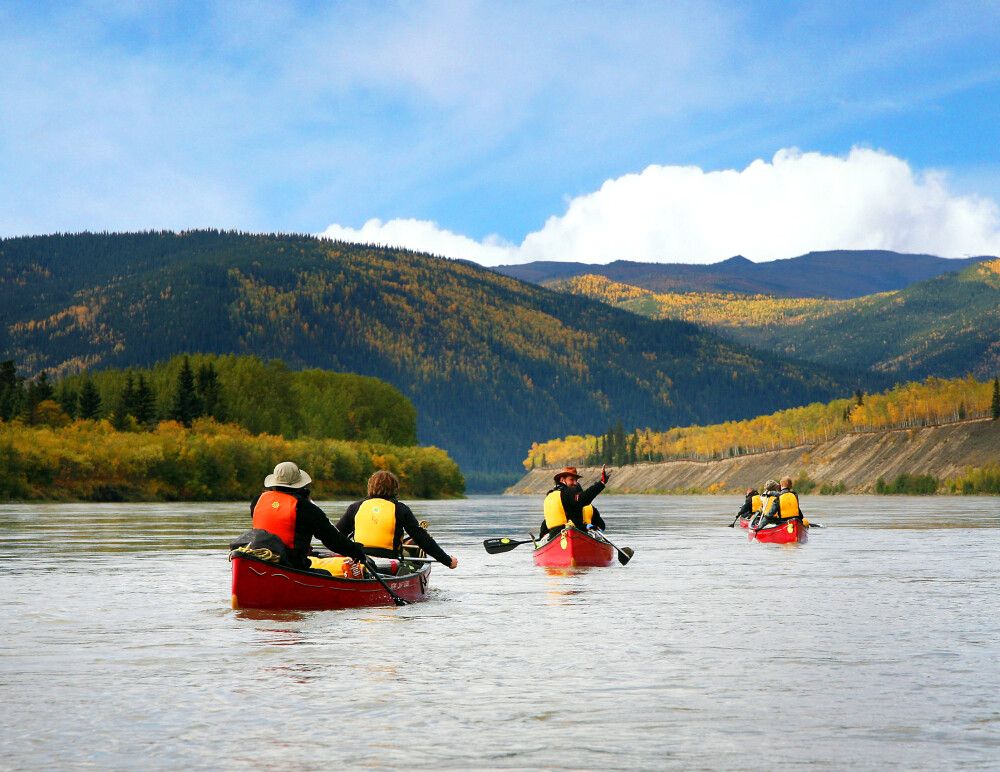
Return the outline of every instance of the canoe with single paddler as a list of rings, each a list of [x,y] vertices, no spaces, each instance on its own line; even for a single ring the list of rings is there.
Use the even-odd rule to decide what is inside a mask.
[[[539,566],[552,567],[609,566],[614,562],[615,548],[595,533],[582,531],[572,526],[567,526],[548,541],[539,545],[534,552],[534,563]]]

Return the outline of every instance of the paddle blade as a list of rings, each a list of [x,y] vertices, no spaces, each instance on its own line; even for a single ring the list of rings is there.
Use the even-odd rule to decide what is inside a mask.
[[[528,542],[524,541],[515,540],[505,537],[491,538],[484,540],[483,544],[486,551],[490,554],[496,554],[506,552],[512,550],[518,546]]]
[[[630,547],[626,547],[618,550],[618,559],[621,565],[626,565],[630,561],[634,554],[634,550]]]

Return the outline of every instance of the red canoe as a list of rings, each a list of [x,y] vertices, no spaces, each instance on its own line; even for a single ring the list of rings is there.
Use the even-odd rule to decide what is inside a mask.
[[[738,520],[740,527],[745,529],[749,527],[750,518],[746,517],[740,517]]]
[[[534,550],[534,565],[549,567],[610,566],[614,561],[615,549],[604,540],[572,527],[566,527],[553,538]]]
[[[260,560],[251,556],[234,552],[231,556],[232,570],[232,609],[320,610],[393,605],[392,600],[377,580],[370,578],[350,579],[312,571],[294,569]],[[383,578],[396,594],[410,602],[424,600],[427,595],[431,563],[424,563],[407,570],[405,561],[399,570],[409,572]]]
[[[793,543],[806,541],[808,529],[799,519],[792,519],[782,523],[770,524],[762,528],[749,528],[749,535],[751,539],[755,539],[759,542],[774,543]]]

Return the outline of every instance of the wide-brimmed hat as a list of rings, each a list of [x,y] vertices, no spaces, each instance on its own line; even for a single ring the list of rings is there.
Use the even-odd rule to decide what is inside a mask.
[[[574,477],[578,479],[582,477],[577,471],[576,467],[566,467],[561,471],[554,475],[554,481],[558,483],[560,478],[568,475]]]
[[[289,461],[285,461],[276,465],[273,473],[267,476],[264,481],[265,488],[278,486],[292,488],[302,488],[310,484],[312,480],[310,476],[293,462]]]

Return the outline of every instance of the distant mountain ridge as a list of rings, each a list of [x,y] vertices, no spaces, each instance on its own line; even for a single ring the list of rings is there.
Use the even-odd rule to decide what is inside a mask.
[[[12,359],[29,372],[150,365],[184,352],[253,354],[263,359],[279,358],[295,369],[315,367],[378,377],[398,387],[418,408],[418,441],[444,447],[468,474],[469,490],[477,489],[476,475],[514,471],[531,441],[576,432],[602,432],[613,419],[631,426],[659,427],[739,418],[849,393],[859,382],[847,371],[803,366],[763,355],[686,322],[649,320],[586,298],[560,294],[469,264],[407,251],[337,243],[306,236],[195,231],[182,233],[78,234],[0,240],[0,304],[5,310],[0,332],[0,359]]]
[[[929,376],[958,377],[971,373],[978,377],[991,377],[1000,371],[1000,259],[978,261],[956,273],[948,273],[912,284],[905,288],[846,300],[790,298],[724,293],[657,293],[591,275],[553,282],[550,286],[568,293],[582,294],[652,318],[685,320],[707,327],[735,341],[827,366],[847,361],[875,372],[889,373],[897,380],[918,380]]]
[[[963,269],[990,257],[944,258],[926,254],[906,254],[881,250],[838,250],[812,252],[797,257],[757,263],[739,255],[715,264],[647,263],[620,260],[604,265],[567,262],[538,261],[524,264],[496,266],[493,270],[512,277],[542,285],[586,274],[596,275],[656,292],[720,292],[763,293],[781,297],[846,299],[903,288],[913,283]]]

